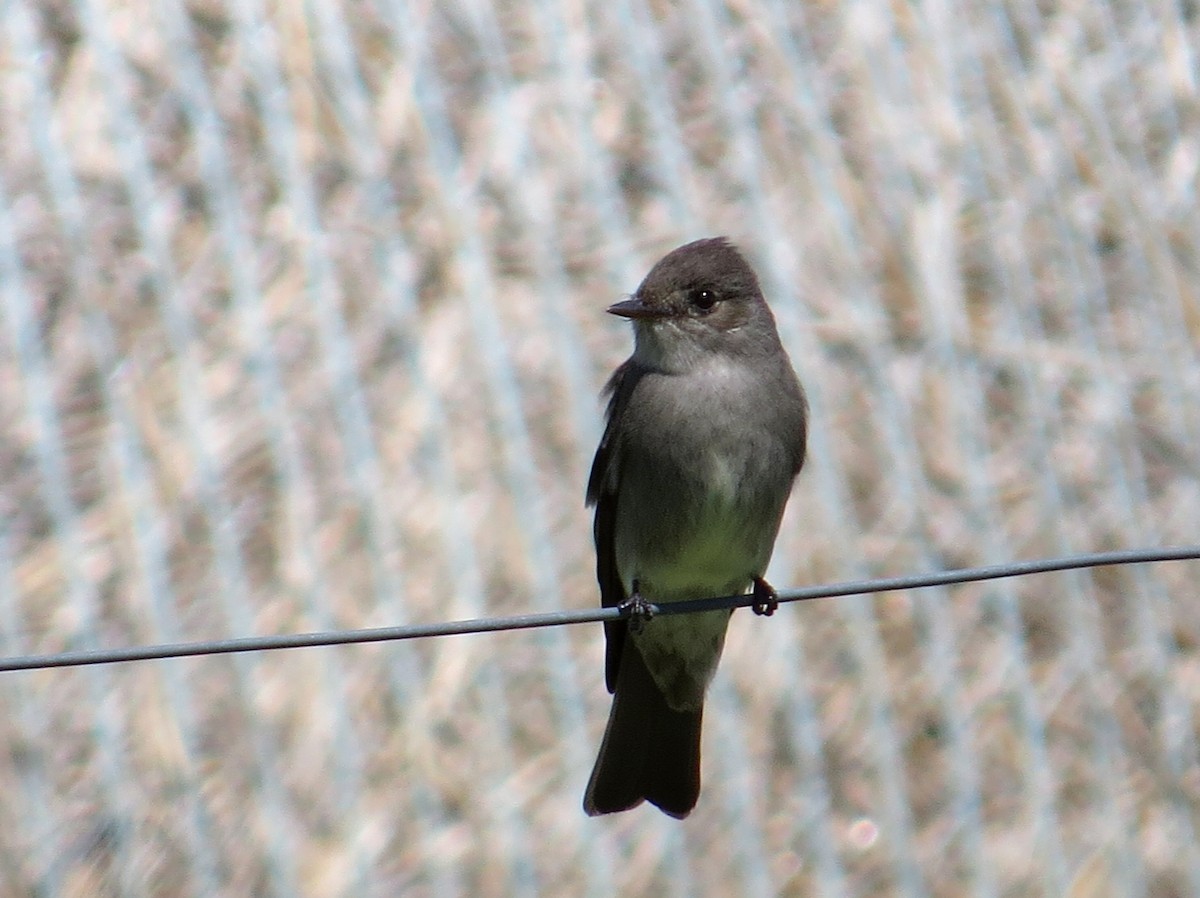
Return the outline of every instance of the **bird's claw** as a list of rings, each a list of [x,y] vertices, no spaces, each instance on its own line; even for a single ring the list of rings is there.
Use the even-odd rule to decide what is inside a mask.
[[[633,585],[632,595],[618,607],[627,615],[630,632],[637,633],[642,631],[646,623],[654,617],[655,610],[653,605],[645,600],[639,592],[636,580]]]
[[[771,616],[778,609],[779,603],[777,591],[765,579],[756,576],[753,580],[753,593],[754,601],[751,606],[755,614],[761,616]]]

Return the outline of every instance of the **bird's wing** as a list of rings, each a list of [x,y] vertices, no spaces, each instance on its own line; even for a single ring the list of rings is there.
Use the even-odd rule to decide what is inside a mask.
[[[606,428],[594,458],[586,493],[587,504],[596,506],[593,531],[597,559],[596,568],[602,607],[617,607],[628,598],[617,565],[615,546],[615,525],[617,509],[619,450],[617,435],[622,414],[644,369],[632,363],[632,358],[617,368],[604,389],[608,399]],[[606,684],[610,693],[615,690],[621,655],[627,630],[626,621],[605,621],[606,647]]]

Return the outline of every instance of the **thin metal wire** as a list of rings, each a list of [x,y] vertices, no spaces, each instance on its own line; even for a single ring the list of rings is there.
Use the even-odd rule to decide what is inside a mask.
[[[577,610],[570,610],[414,625],[215,640],[21,656],[0,659],[0,672],[72,667],[125,662],[368,643],[541,628],[607,621],[630,617],[630,609],[624,606]],[[779,591],[779,604],[819,599],[897,591],[1106,566],[1200,559],[1200,545],[1123,550],[958,569],[936,573],[852,581]],[[672,615],[751,606],[757,600],[751,595],[732,595],[649,606],[651,615]]]

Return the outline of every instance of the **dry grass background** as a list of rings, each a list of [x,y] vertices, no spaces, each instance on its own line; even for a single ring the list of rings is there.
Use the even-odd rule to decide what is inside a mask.
[[[779,585],[1196,539],[1200,500],[1197,9],[1193,2],[693,2],[515,3],[10,0],[0,6],[0,642],[6,653],[424,621],[592,604],[596,599],[582,486],[601,420],[596,390],[630,345],[627,331],[601,313],[663,251],[699,235],[728,232],[755,257],[815,410],[812,460],[793,497],[772,572]],[[1200,894],[1199,568],[1178,563],[787,608],[768,622],[738,614],[712,700],[701,806],[683,825],[646,811],[587,821],[578,804],[606,712],[599,627],[0,677],[0,895],[684,895],[1183,896]]]

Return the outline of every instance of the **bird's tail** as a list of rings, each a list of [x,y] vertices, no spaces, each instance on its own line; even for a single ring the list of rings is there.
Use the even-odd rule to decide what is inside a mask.
[[[696,804],[700,788],[700,749],[702,704],[693,710],[679,711],[670,708],[650,674],[640,653],[631,640],[627,640],[623,649],[612,708],[597,760],[585,793],[584,810],[592,816],[627,810],[647,800],[669,815],[678,818],[686,817]]]

